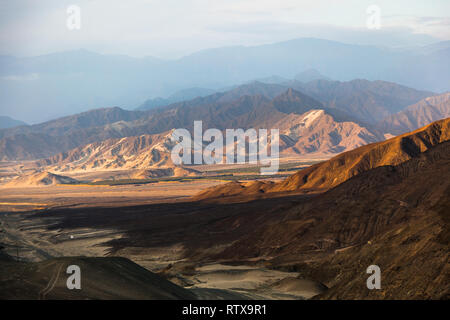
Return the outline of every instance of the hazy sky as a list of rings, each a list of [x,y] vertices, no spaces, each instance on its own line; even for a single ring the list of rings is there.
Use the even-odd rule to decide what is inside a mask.
[[[175,58],[201,49],[233,45],[253,45],[276,42],[301,37],[316,37],[352,43],[398,46],[421,45],[443,40],[450,40],[450,0],[349,0],[345,1],[329,0],[143,0],[0,0],[0,54],[28,56],[82,48],[102,53],[126,54],[133,56],[154,56],[162,58]],[[369,30],[366,26],[368,5],[378,5],[381,11],[381,29]],[[65,26],[68,17],[67,8],[71,5],[77,5],[81,10],[81,30],[70,30]]]

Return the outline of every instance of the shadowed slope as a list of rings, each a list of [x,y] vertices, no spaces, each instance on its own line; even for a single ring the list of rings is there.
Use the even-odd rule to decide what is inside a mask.
[[[448,299],[450,292],[448,256],[449,235],[450,145],[448,141],[431,148],[415,158],[395,166],[381,166],[358,175],[325,193],[285,211],[278,212],[278,218],[262,225],[217,255],[229,260],[252,258],[257,254],[260,259],[268,259],[271,266],[284,270],[299,271],[303,276],[325,284],[329,289],[318,298],[338,299]],[[382,290],[368,290],[365,283],[368,276],[365,272],[367,267],[373,264],[380,266],[382,273]]]
[[[196,299],[194,294],[149,271],[127,259],[118,257],[106,258],[65,257],[63,258],[56,258],[37,263],[29,263],[10,261],[0,261],[0,285],[2,289],[0,293],[1,299],[123,299]],[[66,272],[68,265],[76,265],[80,267],[81,273],[81,290],[69,290],[66,285],[66,281],[69,276]],[[26,282],[17,279],[26,279]]]

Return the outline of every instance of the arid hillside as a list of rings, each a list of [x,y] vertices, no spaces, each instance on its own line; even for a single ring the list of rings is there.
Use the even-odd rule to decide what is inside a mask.
[[[336,154],[345,151],[351,150],[370,143],[383,140],[382,135],[376,131],[367,128],[352,121],[339,121],[328,112],[322,109],[314,109],[299,115],[293,113],[286,116],[272,126],[280,129],[280,153],[282,156],[287,155],[323,155]]]
[[[108,207],[58,206],[38,211],[20,213],[1,219],[8,226],[5,233],[14,244],[19,234],[25,235],[27,245],[40,252],[52,247],[77,249],[77,244],[96,243],[92,248],[82,246],[82,250],[98,250],[99,246],[105,248],[108,255],[124,256],[157,268],[166,277],[187,288],[193,285],[205,288],[212,283],[219,288],[236,288],[251,273],[253,281],[260,282],[268,271],[293,272],[264,287],[257,287],[260,293],[294,294],[313,284],[318,298],[341,299],[447,299],[449,295],[449,281],[448,255],[449,237],[450,145],[448,119],[432,124],[415,132],[385,142],[359,148],[373,162],[338,185],[329,187],[325,192],[304,190],[262,193],[260,189],[281,185],[262,181],[226,184],[227,192],[243,191],[238,196],[213,198],[211,202],[182,200],[168,203],[162,202],[139,205]],[[368,290],[366,286],[366,268],[374,264],[381,268],[382,290]],[[39,229],[43,235],[39,241],[33,242]],[[390,157],[389,150],[397,150],[396,157]],[[323,163],[335,162],[336,158]],[[104,237],[112,232],[115,236]]]
[[[377,127],[383,132],[397,135],[409,131],[415,130],[432,122],[437,120],[446,118],[450,116],[450,93],[444,93],[446,94],[428,97],[408,107],[404,110],[388,117],[379,123]]]
[[[75,184],[79,182],[77,180],[66,176],[56,174],[46,171],[42,172],[38,172],[30,174],[17,177],[6,183],[5,187],[13,187],[34,186],[51,186],[63,184]]]
[[[167,132],[159,135],[146,135],[107,140],[93,143],[59,154],[47,159],[37,161],[37,165],[42,166],[47,166],[57,171],[97,170],[118,169],[163,168],[174,168],[173,164],[170,158],[170,151],[176,142],[171,141],[171,132]]]
[[[225,184],[205,191],[196,197],[197,200],[242,194],[277,192],[302,191],[307,192],[312,190],[321,191],[329,189],[342,183],[352,177],[367,171],[381,166],[392,165],[396,165],[416,157],[437,144],[450,140],[450,117],[433,123],[415,131],[392,138],[388,140],[367,145],[358,148],[338,155],[330,160],[317,164],[300,171],[281,182],[277,183],[259,183],[259,187],[255,188],[253,184],[251,190],[245,185],[241,184],[237,187],[230,188],[230,186]]]
[[[144,111],[127,111],[116,107],[112,108],[97,109],[45,122],[40,124],[4,129],[0,129],[0,161],[35,160],[49,157],[89,144],[116,138],[139,136],[149,134],[159,134],[178,128],[192,129],[194,120],[202,120],[205,128],[217,128],[221,130],[229,128],[273,128],[276,123],[291,114],[300,115],[312,110],[323,110],[338,122],[352,122],[368,131],[380,140],[384,137],[374,128],[374,124],[383,118],[401,110],[405,107],[433,94],[432,92],[420,91],[389,82],[379,81],[356,80],[345,82],[321,80],[304,83],[296,81],[289,81],[283,84],[269,84],[254,82],[230,88],[225,91]],[[330,139],[335,141],[339,139],[330,131]],[[363,133],[360,138],[364,140],[367,136]],[[339,145],[332,150],[341,150]]]
[[[154,300],[181,299],[195,299],[196,297],[193,293],[176,285],[160,276],[153,273],[127,259],[118,257],[106,258],[68,257],[56,258],[36,263],[19,262],[0,256],[0,285],[2,289],[0,293],[0,299],[28,299],[32,300],[63,299],[75,299],[79,300],[88,299],[150,299]],[[69,265],[78,265],[82,271],[81,290],[68,290],[66,285],[67,275],[66,270]],[[27,279],[25,281],[18,279]]]
[[[412,159],[395,166],[391,165],[380,166],[357,175],[327,192],[284,211],[278,212],[279,217],[257,228],[216,256],[232,260],[254,258],[265,259],[269,265],[278,269],[301,272],[301,276],[323,283],[330,289],[316,298],[332,299],[448,299],[450,292],[448,254],[450,227],[449,223],[450,201],[448,196],[450,191],[450,141],[434,146]],[[368,290],[365,283],[367,277],[366,268],[374,263],[382,269],[382,290]]]

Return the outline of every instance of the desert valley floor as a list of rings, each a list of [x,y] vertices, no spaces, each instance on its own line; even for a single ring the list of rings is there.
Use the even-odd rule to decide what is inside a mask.
[[[267,207],[286,206],[290,201],[299,202],[287,197],[266,200],[256,207],[240,201],[234,204],[225,205],[217,204],[213,209],[210,204],[202,204],[194,201],[190,198],[204,189],[227,182],[219,180],[161,182],[138,185],[56,185],[52,186],[3,188],[0,197],[0,221],[2,228],[0,241],[5,253],[20,260],[37,262],[57,257],[80,256],[94,257],[119,256],[128,258],[151,271],[162,274],[176,284],[191,289],[199,298],[212,299],[222,298],[245,299],[304,299],[322,293],[324,286],[318,282],[306,279],[296,279],[299,273],[272,269],[254,261],[233,262],[229,261],[207,262],[201,257],[186,260],[185,251],[203,246],[202,239],[207,239],[209,232],[222,233],[215,226],[216,231],[202,230],[204,225],[214,225],[218,219],[226,218],[240,213],[251,214],[255,209],[267,211]],[[130,241],[139,242],[141,223],[150,228],[143,243],[121,243]],[[73,225],[67,218],[79,216],[82,225]],[[208,255],[220,250],[207,242]],[[224,242],[228,236],[224,233],[221,237]]]

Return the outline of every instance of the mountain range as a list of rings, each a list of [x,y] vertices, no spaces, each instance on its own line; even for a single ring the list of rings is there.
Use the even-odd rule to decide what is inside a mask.
[[[273,284],[284,289],[285,295],[302,288],[302,280],[319,285],[322,290],[316,291],[314,299],[447,299],[450,293],[448,257],[449,229],[449,214],[450,117],[389,140],[373,143],[340,154],[328,160],[299,171],[283,181],[270,184],[260,181],[223,185],[242,191],[227,196],[218,192],[177,203],[158,203],[136,206],[103,208],[95,207],[56,207],[15,216],[33,233],[46,227],[51,237],[57,231],[63,241],[72,241],[61,236],[94,230],[111,230],[123,232],[124,236],[112,240],[108,238],[109,254],[124,255],[132,248],[133,258],[141,261],[156,251],[168,258],[175,245],[184,248],[176,253],[177,259],[164,260],[165,269],[158,274],[188,288],[193,284],[182,279],[197,277],[199,268],[218,264],[232,266],[234,270],[219,273],[240,283],[249,278],[248,271],[250,267],[263,267],[272,270],[291,272],[291,276]],[[104,268],[126,274],[136,269],[128,263],[111,264],[111,256],[101,264],[90,264],[88,271],[92,274],[102,274],[104,280],[115,276]],[[156,282],[142,276],[143,282],[128,281],[123,288],[155,288],[163,285],[167,294],[177,292],[161,279]],[[369,290],[366,285],[367,275],[366,270],[372,264],[381,268],[381,290]],[[11,280],[23,264],[2,264],[4,271],[1,275],[10,288],[20,288],[21,284]],[[90,294],[92,288],[103,288],[102,293],[121,292],[115,287],[108,290],[93,278],[86,292],[87,297],[97,297]],[[35,272],[26,272],[31,283],[43,283]],[[67,291],[56,289],[49,297],[67,297]],[[270,185],[277,192],[261,191],[260,185]],[[14,296],[15,290],[6,290],[4,296]],[[27,283],[27,292],[34,293],[33,286]],[[49,259],[48,263],[55,267],[56,259]],[[209,269],[207,276],[211,278],[215,274]],[[272,290],[272,286],[264,286],[263,290]],[[44,288],[47,281],[37,287]],[[242,267],[245,274],[238,273]]]
[[[360,78],[371,80],[381,80],[395,82],[404,85],[436,92],[448,91],[450,48],[447,42],[425,48],[409,48],[409,50],[396,50],[371,46],[355,45],[326,40],[309,38],[301,38],[288,41],[251,47],[238,46],[203,50],[175,60],[163,60],[149,57],[145,58],[134,58],[117,55],[102,55],[84,50],[56,53],[33,57],[19,57],[3,56],[0,60],[0,89],[2,93],[2,106],[14,106],[8,110],[8,116],[20,118],[31,123],[41,122],[53,118],[95,108],[115,105],[123,107],[133,108],[140,105],[150,97],[168,96],[177,91],[189,88],[208,88],[215,90],[256,79],[266,78],[275,75],[290,79],[304,70],[315,69],[330,78],[342,81]],[[6,110],[0,110],[3,115]]]
[[[197,196],[196,200],[220,198],[227,196],[247,195],[257,193],[286,192],[303,191],[307,192],[328,190],[341,184],[353,177],[379,167],[395,166],[419,156],[432,147],[450,140],[450,117],[428,125],[415,131],[408,133],[383,141],[362,146],[340,154],[326,161],[313,165],[290,176],[284,180],[278,183],[257,181],[253,184],[234,182],[207,189]]]
[[[168,105],[145,111],[127,111],[117,107],[91,110],[87,112],[50,121],[40,124],[0,130],[0,160],[17,160],[45,158],[89,144],[110,139],[162,133],[177,128],[192,129],[194,120],[202,120],[204,128],[217,128],[223,130],[227,128],[281,128],[287,138],[282,140],[285,146],[298,154],[315,152],[332,153],[340,152],[359,145],[383,139],[383,131],[376,127],[381,114],[392,114],[434,93],[419,91],[392,83],[377,81],[355,80],[347,82],[316,80],[306,83],[291,81],[286,84],[271,84],[255,82],[235,87],[229,90]],[[323,110],[322,116],[328,115],[328,123],[335,122],[317,136],[327,142],[317,149],[317,141],[310,137],[309,144],[300,143],[296,146],[300,131],[291,129],[304,117],[305,113],[314,110]],[[348,136],[347,141],[341,143],[343,135],[338,130],[344,130]],[[310,128],[308,134],[304,129],[301,135],[313,134]],[[335,123],[347,123],[344,127]],[[442,109],[447,105],[444,100]]]
[[[183,176],[195,174],[195,170],[176,166],[173,163],[170,156],[170,152],[175,143],[171,138],[171,132],[167,132],[162,134],[146,135],[134,137],[128,137],[116,139],[110,139],[93,143],[61,153],[47,159],[37,161],[36,163],[38,168],[45,168],[50,171],[55,172],[101,171],[114,170],[129,170],[132,172],[126,177],[133,179],[145,179],[163,176]]]

